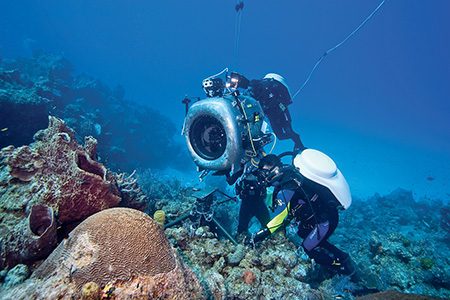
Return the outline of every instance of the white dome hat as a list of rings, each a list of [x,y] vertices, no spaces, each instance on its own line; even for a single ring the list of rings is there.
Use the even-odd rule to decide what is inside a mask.
[[[348,184],[342,173],[340,171],[333,160],[325,154],[317,150],[311,149],[306,149],[294,158],[294,166],[299,169],[301,174],[312,181],[322,185],[328,188],[336,198],[342,206],[346,209],[351,205],[352,201],[350,189]]]
[[[284,77],[278,74],[274,73],[268,73],[262,78],[265,79],[272,79],[277,81],[283,85],[288,91],[289,95],[291,95],[289,87]]]

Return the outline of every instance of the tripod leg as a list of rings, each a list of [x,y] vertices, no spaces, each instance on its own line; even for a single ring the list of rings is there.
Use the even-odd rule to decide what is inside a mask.
[[[164,228],[168,228],[178,224],[179,223],[180,223],[191,216],[190,212],[188,213],[187,213],[183,215],[171,222],[165,225]]]
[[[214,217],[212,217],[212,221],[217,227],[232,243],[236,245],[238,244],[237,242],[227,231]]]

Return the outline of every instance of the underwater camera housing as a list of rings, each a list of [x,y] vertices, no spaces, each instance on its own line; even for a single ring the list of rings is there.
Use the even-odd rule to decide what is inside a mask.
[[[238,170],[241,163],[244,163],[256,155],[258,150],[272,141],[272,137],[271,133],[266,133],[267,124],[264,120],[264,115],[261,107],[256,99],[242,94],[241,96],[237,90],[218,96],[204,99],[193,103],[186,114],[183,131],[189,151],[193,159],[194,163],[198,166],[200,171],[207,170],[221,171],[232,170]]]

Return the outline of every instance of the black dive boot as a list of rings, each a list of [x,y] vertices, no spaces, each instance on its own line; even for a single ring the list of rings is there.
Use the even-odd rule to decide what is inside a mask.
[[[338,273],[344,275],[349,276],[351,280],[355,283],[359,282],[360,280],[360,275],[356,266],[354,262],[348,254],[346,258],[340,259],[338,258],[333,261],[333,265],[336,269]]]

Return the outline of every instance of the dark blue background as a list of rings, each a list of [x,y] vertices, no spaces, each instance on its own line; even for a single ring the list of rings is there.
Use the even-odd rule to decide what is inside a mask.
[[[297,89],[321,54],[344,38],[378,5],[379,1],[342,0],[338,1],[288,1],[248,0],[243,13],[238,64],[233,66],[234,30],[236,14],[234,10],[235,1],[200,0],[194,1],[4,1],[0,4],[0,56],[5,57],[29,56],[32,48],[40,48],[65,55],[79,71],[94,75],[112,85],[121,84],[125,87],[127,98],[154,106],[170,117],[181,127],[183,111],[180,101],[184,95],[202,95],[200,84],[203,78],[229,66],[252,78],[262,77],[267,71],[284,74],[293,91]],[[387,1],[379,13],[358,33],[343,46],[328,56],[314,75],[310,83],[295,101],[291,109],[295,122],[307,146],[324,149],[341,163],[352,183],[357,186],[369,168],[376,184],[369,191],[387,183],[386,164],[393,179],[408,187],[448,193],[450,140],[450,2],[446,0],[420,1],[398,0]],[[420,180],[429,175],[443,179],[431,187]],[[371,183],[360,183],[362,192]]]

